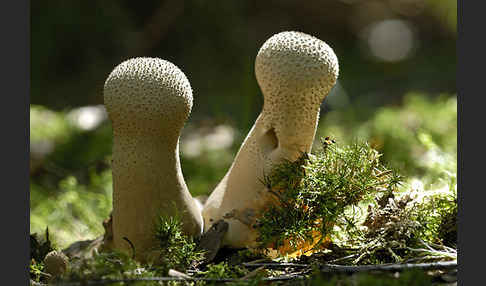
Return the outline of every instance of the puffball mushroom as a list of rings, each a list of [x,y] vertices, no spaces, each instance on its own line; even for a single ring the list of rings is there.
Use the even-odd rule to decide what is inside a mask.
[[[281,32],[268,39],[260,49],[256,58],[255,67],[256,78],[264,97],[263,109],[240,148],[232,165],[224,177],[211,194],[204,206],[203,213],[205,230],[213,224],[222,218],[230,224],[222,244],[231,247],[251,247],[256,245],[257,233],[253,226],[259,212],[263,211],[266,205],[274,201],[262,182],[265,175],[269,175],[275,165],[285,160],[295,161],[303,152],[310,152],[316,131],[321,103],[335,84],[338,76],[338,60],[332,49],[324,42],[310,35],[299,32]]]
[[[126,238],[134,245],[136,259],[144,260],[147,253],[156,245],[154,228],[156,219],[159,215],[180,215],[184,233],[188,235],[199,235],[202,231],[202,217],[200,211],[188,190],[182,174],[179,156],[179,136],[192,108],[192,89],[188,80],[182,71],[172,63],[158,58],[134,58],[125,61],[117,66],[108,77],[104,86],[104,102],[110,119],[112,123],[113,135],[112,172],[113,178],[113,209],[112,216],[113,248],[131,253],[132,248]]]
[[[60,251],[57,251],[53,250],[46,255],[43,261],[44,263],[45,272],[49,274],[53,277],[57,277],[63,274],[67,269],[69,265],[69,260],[67,256]]]

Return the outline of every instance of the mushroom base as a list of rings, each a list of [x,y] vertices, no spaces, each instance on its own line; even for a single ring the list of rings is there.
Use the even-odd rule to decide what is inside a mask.
[[[160,137],[153,138],[145,136],[143,142],[131,139],[116,137],[114,142],[112,170],[113,174],[113,211],[112,215],[113,241],[114,248],[131,254],[135,251],[135,258],[139,260],[145,260],[145,255],[158,246],[155,237],[155,224],[159,216],[179,216],[182,221],[184,233],[188,235],[198,235],[202,233],[202,217],[199,208],[189,192],[182,176],[178,153],[178,147],[164,146],[160,141]],[[167,150],[176,150],[171,152]]]
[[[266,120],[264,112],[259,116],[250,132],[241,147],[232,165],[225,176],[208,198],[204,206],[202,214],[206,231],[215,222],[222,219],[228,222],[229,228],[222,245],[235,248],[255,247],[258,234],[253,226],[258,215],[269,204],[274,203],[272,196],[263,183],[265,176],[270,174],[274,166],[285,160],[293,161],[299,158],[302,152],[309,152],[313,143],[318,115],[318,110],[314,121],[299,130],[288,129],[283,132],[279,132],[281,128],[274,127]],[[298,137],[302,140],[298,144],[287,144]],[[292,139],[287,138],[281,135],[292,134]]]

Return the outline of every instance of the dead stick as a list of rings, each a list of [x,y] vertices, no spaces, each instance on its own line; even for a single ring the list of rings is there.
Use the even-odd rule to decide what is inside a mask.
[[[448,261],[446,262],[427,263],[411,264],[394,264],[372,265],[351,266],[341,265],[333,265],[331,264],[321,265],[319,269],[323,272],[350,272],[377,271],[401,271],[410,269],[431,270],[439,270],[453,269],[457,267],[457,261]]]

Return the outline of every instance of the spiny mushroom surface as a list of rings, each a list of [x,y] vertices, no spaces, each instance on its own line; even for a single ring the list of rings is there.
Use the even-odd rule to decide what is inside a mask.
[[[104,88],[104,101],[113,129],[113,153],[112,157],[113,187],[113,220],[112,224],[114,248],[131,253],[131,246],[124,238],[128,239],[134,246],[137,259],[144,260],[146,255],[155,245],[155,219],[160,215],[178,215],[182,218],[183,230],[187,235],[199,235],[202,231],[202,216],[184,181],[179,158],[179,139],[180,133],[192,109],[192,89],[188,80],[182,71],[172,63],[158,58],[132,58],[118,65],[107,78]]]
[[[324,42],[312,36],[299,32],[281,32],[268,39],[260,49],[256,58],[255,67],[256,78],[264,97],[263,109],[243,143],[232,165],[222,180],[211,194],[203,208],[204,225],[206,230],[219,219],[223,219],[230,224],[222,245],[233,247],[251,247],[256,245],[257,234],[253,226],[258,215],[273,199],[262,182],[265,176],[271,173],[272,167],[284,160],[294,161],[304,152],[310,152],[318,123],[320,106],[336,82],[339,70],[337,58],[332,49]]]

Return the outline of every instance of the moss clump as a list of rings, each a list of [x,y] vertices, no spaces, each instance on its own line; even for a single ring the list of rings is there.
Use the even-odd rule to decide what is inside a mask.
[[[378,194],[386,192],[393,192],[401,180],[400,176],[380,163],[380,154],[366,143],[356,142],[348,146],[340,147],[331,139],[327,138],[322,141],[322,149],[313,155],[303,154],[296,162],[285,162],[277,167],[264,181],[269,191],[275,196],[276,204],[268,208],[262,215],[255,226],[259,232],[259,241],[262,248],[270,246],[277,248],[287,243],[294,249],[304,244],[316,246],[325,241],[339,228],[350,231],[357,222],[352,210],[362,202],[371,200]]]
[[[129,255],[119,252],[112,251],[114,252],[101,253],[97,254],[90,258],[80,259],[76,258],[72,260],[70,271],[63,278],[69,281],[98,280],[96,279],[123,279],[137,277],[137,269],[141,268],[140,264],[134,260]]]
[[[322,149],[312,155],[304,153],[296,162],[285,162],[275,168],[273,172],[264,180],[269,192],[275,196],[275,204],[269,207],[261,216],[255,226],[259,232],[260,249],[277,248],[282,256],[298,249],[300,254],[320,248],[329,248],[332,240],[333,248],[354,249],[345,253],[353,258],[346,262],[354,264],[393,263],[408,261],[420,262],[455,259],[456,251],[446,246],[455,247],[457,228],[457,199],[455,193],[424,193],[423,200],[419,200],[408,192],[398,189],[403,178],[396,172],[389,169],[380,162],[381,155],[366,143],[357,142],[340,148],[333,140],[326,138],[322,142]],[[451,181],[450,186],[454,186],[456,181]]]
[[[414,262],[418,263],[457,259],[456,250],[447,246],[454,246],[448,241],[456,241],[457,223],[455,219],[457,212],[457,203],[453,194],[426,194],[421,200],[409,192],[401,195],[389,192],[384,194],[368,205],[367,216],[361,226],[360,231],[350,235],[352,239],[342,242],[340,246],[356,249],[351,264],[368,264]]]
[[[96,237],[102,234],[104,230],[100,221],[109,216],[112,206],[112,177],[111,170],[104,170],[99,172],[93,168],[89,168],[87,176],[89,176],[89,183],[84,183],[73,175],[68,175],[51,188],[45,187],[33,180],[30,186],[30,229],[34,232],[39,232],[48,226],[59,247],[63,248],[79,240],[84,237]],[[56,193],[51,193],[51,190],[57,188]]]
[[[455,249],[457,238],[457,198],[455,192],[450,189],[449,192],[439,192],[428,194],[424,191],[420,194],[424,196],[420,199],[408,193],[399,197],[392,194],[387,195],[376,201],[368,207],[368,216],[363,225],[367,227],[361,234],[358,245],[360,257],[353,262],[358,263],[376,263],[399,262],[429,262],[433,261],[457,259],[457,254]]]
[[[203,253],[198,248],[192,237],[187,236],[182,233],[181,221],[178,216],[170,217],[166,217],[160,216],[155,224],[154,238],[158,242],[158,246],[152,251],[154,255],[149,263],[141,263],[133,259],[131,255],[116,251],[105,252],[99,253],[95,252],[93,257],[85,258],[76,258],[71,261],[72,266],[68,273],[61,278],[67,281],[80,281],[106,279],[122,279],[167,276],[169,269],[173,269],[184,272],[189,268],[193,262],[203,259]],[[140,285],[145,285],[143,281]]]
[[[446,246],[455,247],[457,244],[457,202],[449,211],[445,213],[439,225],[438,232],[438,236]]]
[[[240,278],[249,273],[247,269],[239,266],[237,265],[230,265],[226,262],[220,262],[222,263],[215,264],[211,264],[207,266],[207,270],[200,273],[206,278]]]
[[[420,230],[419,235],[426,241],[433,243],[443,244],[451,247],[455,247],[457,243],[457,194],[451,190],[451,193],[434,195],[427,197],[418,205],[415,211],[414,216],[419,223],[423,226]]]
[[[155,237],[158,243],[158,247],[154,250],[155,256],[152,261],[159,269],[162,274],[166,275],[169,269],[175,269],[179,271],[185,271],[193,262],[204,259],[203,252],[197,246],[197,245],[193,238],[182,233],[182,222],[178,215],[174,216],[159,216],[155,226]]]
[[[416,247],[419,243],[420,238],[419,234],[423,228],[421,224],[415,218],[415,209],[411,207],[413,199],[407,195],[397,198],[391,193],[383,196],[368,206],[368,215],[363,224],[366,227],[355,240],[353,246],[358,248],[357,256],[353,261],[354,264],[369,264],[392,263],[403,262],[404,259],[410,256],[410,246]]]

